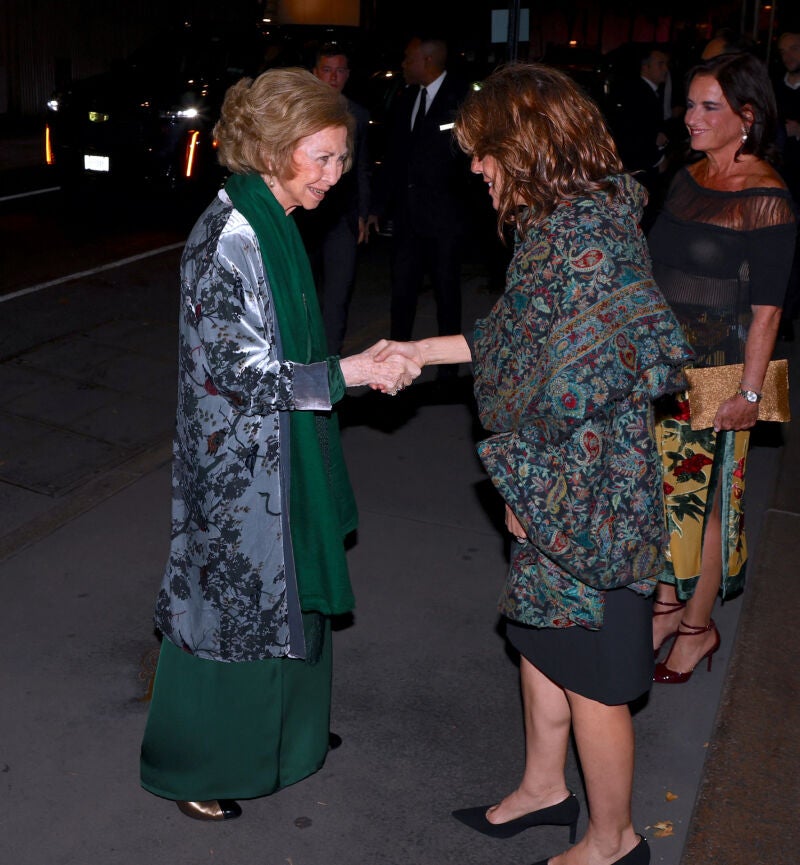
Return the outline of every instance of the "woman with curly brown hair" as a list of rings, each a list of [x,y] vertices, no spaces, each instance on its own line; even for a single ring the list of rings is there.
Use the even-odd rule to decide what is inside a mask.
[[[455,137],[486,184],[497,215],[498,232],[512,225],[516,238],[505,291],[487,317],[477,322],[473,338],[454,336],[385,344],[376,359],[400,352],[420,365],[474,361],[476,397],[482,423],[493,435],[478,445],[481,459],[505,503],[505,524],[514,539],[509,574],[499,603],[508,639],[519,654],[527,754],[520,785],[494,805],[456,811],[453,816],[485,835],[503,839],[543,824],[568,826],[574,842],[579,814],[578,798],[566,787],[565,767],[570,731],[574,732],[590,811],[586,833],[576,845],[548,861],[553,865],[647,865],[649,845],[633,828],[631,810],[635,736],[628,704],[648,690],[652,679],[651,602],[665,542],[658,456],[653,435],[653,399],[683,386],[682,366],[692,357],[676,320],[653,280],[645,241],[638,226],[646,193],[623,169],[598,108],[567,75],[538,64],[515,64],[496,70],[465,102],[455,123]]]

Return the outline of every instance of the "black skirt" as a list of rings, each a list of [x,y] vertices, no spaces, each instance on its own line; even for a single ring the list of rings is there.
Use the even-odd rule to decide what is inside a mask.
[[[545,675],[561,687],[607,705],[619,705],[637,699],[651,687],[654,665],[652,642],[652,600],[625,588],[605,592],[604,624],[600,630],[593,631],[577,626],[566,628],[538,628],[507,620],[506,636],[516,650]]]

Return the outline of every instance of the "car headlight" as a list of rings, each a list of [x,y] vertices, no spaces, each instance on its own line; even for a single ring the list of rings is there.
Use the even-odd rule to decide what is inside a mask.
[[[161,119],[179,120],[192,119],[198,117],[200,113],[196,107],[189,107],[187,108],[174,108],[167,110],[160,111],[159,115]]]

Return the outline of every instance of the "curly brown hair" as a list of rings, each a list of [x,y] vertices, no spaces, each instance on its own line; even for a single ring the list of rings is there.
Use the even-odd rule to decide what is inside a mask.
[[[299,68],[275,68],[265,72],[255,79],[243,78],[227,90],[221,110],[221,116],[214,129],[220,163],[234,173],[269,173],[281,179],[291,179],[294,175],[292,156],[300,139],[330,127],[346,127],[349,155],[343,170],[350,168],[355,121],[348,110],[346,98],[306,70]]]
[[[463,103],[455,124],[455,137],[461,149],[470,156],[480,159],[490,156],[496,160],[500,174],[498,206],[498,232],[501,237],[504,224],[515,223],[521,233],[547,218],[561,200],[604,191],[610,198],[618,189],[610,178],[623,170],[615,145],[597,105],[568,75],[540,63],[511,63],[498,68]]]

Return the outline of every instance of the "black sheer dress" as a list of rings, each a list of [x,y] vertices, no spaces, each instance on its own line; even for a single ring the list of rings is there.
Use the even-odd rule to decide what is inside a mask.
[[[745,362],[744,351],[754,306],[782,307],[792,262],[797,231],[791,197],[786,189],[767,187],[730,191],[711,190],[698,184],[686,168],[676,174],[662,211],[648,237],[654,276],[696,353],[695,367],[708,367]],[[674,584],[680,600],[692,597],[702,569],[702,551],[705,526],[713,501],[719,496],[722,534],[722,598],[740,593],[744,585],[747,549],[744,531],[744,493],[749,431],[692,430],[686,398],[673,399],[656,407],[661,416],[655,432],[662,457],[666,520],[670,538],[666,567],[661,580]]]
[[[662,211],[648,237],[655,279],[673,309],[697,355],[696,367],[744,362],[743,352],[753,305],[782,306],[792,262],[796,229],[791,197],[787,190],[778,188],[755,188],[732,192],[707,189],[696,182],[686,168],[675,177]]]

